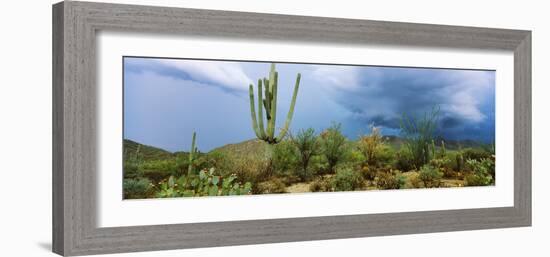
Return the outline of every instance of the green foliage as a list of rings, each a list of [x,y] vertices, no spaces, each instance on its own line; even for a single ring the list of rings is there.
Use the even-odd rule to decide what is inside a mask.
[[[277,101],[278,77],[278,73],[275,68],[275,64],[273,63],[270,68],[269,78],[263,78],[263,85],[265,90],[262,90],[262,78],[258,79],[257,90],[257,94],[258,100],[257,104],[258,108],[258,113],[256,116],[254,90],[252,83],[249,87],[250,109],[252,121],[252,126],[257,138],[270,144],[276,144],[284,139],[289,128],[293,116],[301,75],[299,72],[297,75],[294,90],[290,106],[285,123],[285,124],[278,137],[275,136],[276,113]],[[266,118],[267,128],[264,130],[264,109]]]
[[[287,140],[284,140],[277,144],[273,148],[273,156],[272,154],[273,162],[273,166],[276,175],[283,176],[287,176],[293,174],[299,162],[297,150],[291,141]]]
[[[420,180],[418,172],[409,172],[406,180],[406,184],[401,188],[423,188],[424,186],[422,180]]]
[[[408,171],[416,169],[415,165],[415,161],[411,152],[405,147],[401,147],[397,152],[395,155],[395,160],[394,167],[399,170]]]
[[[277,178],[273,178],[269,180],[257,184],[257,189],[258,193],[266,194],[277,193],[285,193],[286,191],[286,186],[284,182],[281,179]]]
[[[377,178],[376,183],[377,187],[381,189],[398,189],[403,188],[406,182],[406,179],[399,170],[393,170],[395,171],[385,172],[380,172],[377,174]]]
[[[484,159],[488,159],[491,158],[492,154],[488,152],[481,148],[468,148],[463,151],[463,158],[466,160],[475,160],[480,161]]]
[[[231,175],[227,177],[215,176],[215,169],[213,169],[200,171],[198,175],[188,176],[183,176],[177,179],[173,175],[171,177],[160,185],[160,190],[156,196],[162,198],[173,197],[211,196],[216,196],[239,195],[250,194],[252,189],[252,185],[249,181],[243,185],[236,181],[236,175]]]
[[[335,167],[346,155],[347,151],[346,142],[346,138],[341,132],[341,124],[334,124],[320,134],[320,138],[321,152],[326,159],[328,164],[328,168],[330,172],[334,172]]]
[[[419,179],[423,182],[425,187],[430,188],[436,187],[440,187],[441,183],[441,179],[443,176],[443,172],[441,172],[438,168],[434,167],[428,164],[423,166],[422,167],[419,172]]]
[[[362,153],[366,161],[369,166],[377,166],[382,150],[383,152],[384,143],[383,139],[380,133],[380,129],[374,126],[371,126],[371,134],[367,136],[360,136],[357,146],[358,150]]]
[[[131,151],[130,148],[124,148],[124,162],[123,166],[124,178],[136,178],[140,176],[141,175],[139,172],[139,168],[143,162],[143,160],[142,155],[140,151],[141,149],[141,145],[137,145],[134,152],[130,154],[128,151]],[[126,143],[125,141],[125,145],[126,147]]]
[[[233,174],[237,176],[237,181],[241,183],[251,182],[254,186],[255,185],[260,182],[265,181],[269,179],[271,175],[269,171],[269,164],[261,159],[250,157],[244,157],[240,158],[231,158],[231,165],[232,169],[226,171],[222,171],[219,173],[223,176],[229,176]]]
[[[375,167],[371,167],[367,165],[369,164],[366,164],[361,167],[361,173],[364,179],[369,180],[374,180],[377,174],[377,171]]]
[[[430,113],[425,113],[423,118],[414,118],[404,114],[401,121],[401,133],[404,137],[406,141],[405,145],[410,152],[413,158],[415,167],[417,168],[421,167],[429,162],[432,156],[432,154],[429,148],[430,145],[434,139],[434,135],[436,128],[440,109],[435,107],[434,107]]]
[[[332,181],[330,178],[322,177],[318,177],[310,184],[310,188],[309,188],[311,192],[328,192],[333,191],[332,186]]]
[[[472,171],[472,174],[468,174],[465,178],[465,186],[485,186],[490,185],[494,183],[493,175],[494,173],[494,162],[490,159],[483,159],[479,161],[477,160],[467,160],[468,165]]]
[[[151,193],[151,181],[145,178],[142,178],[138,179],[124,179],[123,181],[123,185],[124,199],[140,199],[147,198]]]
[[[297,150],[300,169],[297,169],[296,175],[304,182],[309,176],[308,167],[310,163],[311,158],[319,152],[319,143],[316,137],[315,132],[313,128],[309,128],[306,130],[301,129],[295,137],[291,135],[291,141],[294,146]]]
[[[438,157],[431,160],[429,164],[433,167],[443,172],[444,177],[449,177],[447,178],[455,177],[456,173],[453,169],[453,162],[448,157],[444,156],[440,157]]]
[[[360,172],[347,168],[342,168],[344,169],[339,169],[336,173],[332,178],[332,186],[335,191],[352,191],[361,188],[363,184],[363,178]]]

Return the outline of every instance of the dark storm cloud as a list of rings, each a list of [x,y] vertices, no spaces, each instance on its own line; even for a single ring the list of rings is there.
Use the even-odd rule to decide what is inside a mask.
[[[408,68],[374,67],[357,67],[352,71],[348,71],[348,75],[352,75],[356,78],[354,84],[349,82],[345,85],[332,85],[336,90],[332,91],[335,101],[350,111],[354,120],[383,127],[390,131],[397,131],[400,127],[401,116],[406,115],[419,118],[435,107],[440,109],[438,133],[442,136],[455,139],[464,139],[468,138],[489,141],[494,139],[494,114],[495,80],[493,71]]]

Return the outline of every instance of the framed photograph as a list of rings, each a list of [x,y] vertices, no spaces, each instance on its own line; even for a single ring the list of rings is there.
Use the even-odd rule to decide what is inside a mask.
[[[531,31],[313,17],[67,1],[53,5],[53,251],[64,256],[390,235],[531,226]]]

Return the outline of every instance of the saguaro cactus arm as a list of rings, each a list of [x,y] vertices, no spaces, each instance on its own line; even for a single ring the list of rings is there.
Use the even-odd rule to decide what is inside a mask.
[[[286,135],[289,129],[290,124],[292,120],[295,105],[301,77],[301,73],[298,73],[297,76],[293,94],[289,111],[288,110],[287,117],[285,123],[285,124],[279,135],[278,140],[283,140]]]
[[[253,86],[251,83],[249,87],[250,108],[252,123],[253,129],[256,135],[256,137],[261,138],[263,138],[260,133],[259,126],[258,128],[258,123],[256,118],[256,114],[254,100],[254,93]],[[260,114],[262,112],[261,108],[261,104],[259,107]],[[261,101],[261,94],[259,94],[259,101]],[[260,91],[261,93],[261,86],[258,87]],[[259,122],[263,122],[262,120]]]
[[[196,142],[196,132],[193,132],[191,149],[190,150],[189,155],[188,174],[189,175],[191,175],[194,171],[194,167],[195,155],[197,152],[197,148],[195,144]]]
[[[259,138],[265,138],[266,136],[264,128],[263,108],[262,108],[264,100],[263,101],[262,92],[262,79],[258,79],[258,113],[259,133],[261,134],[256,136]],[[253,106],[253,101],[251,103]]]

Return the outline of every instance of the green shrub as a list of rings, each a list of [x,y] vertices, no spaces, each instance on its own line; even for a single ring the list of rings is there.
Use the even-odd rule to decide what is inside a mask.
[[[492,157],[491,153],[479,148],[468,148],[463,151],[463,156],[466,161],[469,160],[475,160],[480,161],[484,159],[488,159]]]
[[[243,185],[236,180],[237,179],[236,175],[231,175],[227,177],[215,176],[215,169],[211,168],[210,170],[203,170],[198,173],[198,175],[182,176],[177,179],[172,175],[166,182],[161,183],[159,192],[157,192],[157,197],[165,198],[168,197],[179,197],[206,196],[239,195],[250,194],[252,189],[252,185],[249,181]]]
[[[409,150],[404,147],[401,147],[397,152],[395,155],[395,160],[394,167],[399,170],[408,171],[414,170],[415,168],[414,158],[413,157]]]
[[[315,155],[317,156],[313,156],[311,160],[310,169],[311,169],[313,174],[320,175],[325,175],[329,173],[330,173],[328,163],[323,155]]]
[[[172,175],[171,173],[163,170],[143,170],[141,171],[140,171],[143,177],[148,179],[152,181],[153,183],[157,183],[168,178]]]
[[[171,176],[177,176],[179,172],[178,171],[178,166],[175,159],[164,159],[162,160],[154,160],[146,161],[141,164],[139,168],[139,172],[145,177],[155,182],[158,182]]]
[[[494,182],[493,176],[494,172],[494,162],[490,159],[482,159],[481,161],[473,160],[467,160],[467,164],[470,168],[472,170],[472,174],[465,175],[465,186],[485,186],[493,184]]]
[[[124,178],[131,179],[137,178],[141,176],[141,174],[139,171],[139,165],[137,164],[138,163],[125,161],[124,163],[123,170]]]
[[[406,178],[404,177],[400,171],[396,170],[397,171],[383,172],[379,172],[377,176],[377,180],[376,183],[378,188],[383,189],[398,189],[403,188],[406,182]]]
[[[124,199],[141,199],[146,198],[150,195],[151,191],[151,181],[145,178],[140,178],[142,179],[124,179],[123,182],[123,189]]]
[[[436,187],[440,187],[441,183],[441,179],[443,176],[443,172],[441,172],[438,168],[434,167],[428,164],[423,166],[422,167],[419,173],[419,179],[423,182],[425,187],[430,188]]]
[[[275,175],[282,176],[286,176],[292,174],[295,169],[297,168],[298,164],[298,155],[297,150],[293,144],[288,140],[284,140],[279,143],[273,146],[273,153],[272,158]]]
[[[286,186],[281,179],[277,178],[272,178],[272,179],[257,184],[255,190],[258,193],[263,194],[284,193],[286,192]]]
[[[310,184],[310,188],[309,188],[311,192],[328,192],[332,191],[332,186],[331,179],[323,177],[318,177]]]
[[[358,150],[363,154],[364,158],[369,166],[376,166],[384,146],[384,142],[380,132],[380,129],[374,126],[371,126],[371,134],[367,136],[361,136],[358,141],[357,146]]]
[[[235,174],[237,177],[237,181],[243,183],[250,182],[254,184],[264,181],[268,180],[271,176],[270,168],[270,164],[263,160],[252,157],[248,157],[244,158],[233,158],[233,167],[229,174],[227,171],[224,171],[225,177],[231,174]]]
[[[456,177],[456,173],[453,169],[453,163],[450,158],[444,157],[438,157],[433,159],[432,159],[429,164],[437,169],[438,169],[443,172],[443,176],[448,178],[455,177]]]
[[[377,172],[376,168],[368,166],[368,164],[366,164],[361,167],[361,173],[364,179],[369,180],[374,180],[377,174]]]
[[[344,169],[339,169],[336,173],[332,178],[332,186],[335,191],[352,191],[356,189],[361,188],[363,184],[363,178],[360,172],[347,168],[342,168]]]
[[[422,181],[419,177],[419,173],[417,172],[409,172],[407,177],[405,186],[402,188],[424,188],[424,185]]]
[[[304,181],[311,175],[308,169],[310,162],[311,158],[319,152],[319,142],[315,135],[314,129],[310,128],[306,130],[301,129],[295,137],[290,134],[291,140],[292,143],[297,150],[298,155],[299,167],[296,171],[295,175],[301,178],[302,181]]]
[[[333,173],[337,164],[347,155],[346,137],[341,133],[341,124],[334,124],[320,134],[320,138],[321,152],[325,158],[328,164],[328,168],[329,172]]]

